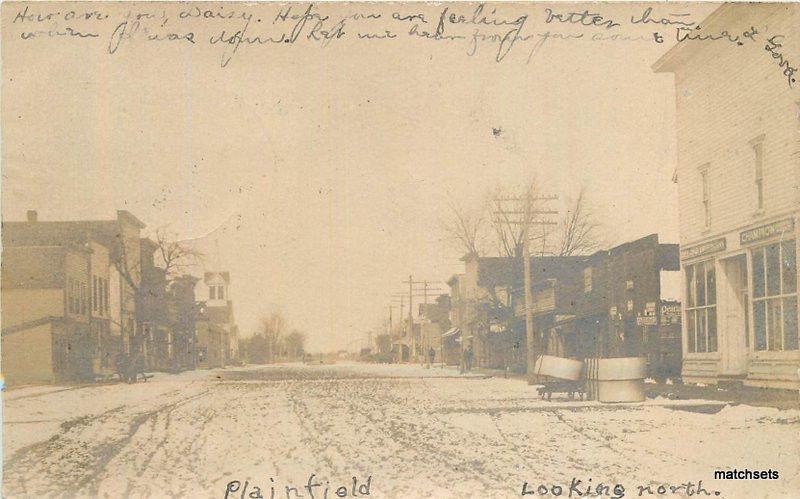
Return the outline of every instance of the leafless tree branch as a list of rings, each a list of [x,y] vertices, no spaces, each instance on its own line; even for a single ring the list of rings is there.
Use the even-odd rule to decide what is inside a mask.
[[[449,204],[449,217],[442,221],[442,228],[448,238],[456,242],[463,251],[470,255],[479,255],[483,253],[482,249],[482,233],[485,223],[484,215],[479,211],[465,209],[452,201]]]
[[[593,215],[585,200],[585,191],[582,187],[572,208],[566,212],[559,225],[560,237],[557,254],[561,256],[582,255],[590,254],[599,248],[599,224],[595,222]]]
[[[184,272],[189,268],[199,263],[203,259],[203,254],[197,250],[185,244],[178,241],[174,234],[170,234],[163,228],[156,229],[156,237],[157,251],[160,257],[168,280],[173,279]]]

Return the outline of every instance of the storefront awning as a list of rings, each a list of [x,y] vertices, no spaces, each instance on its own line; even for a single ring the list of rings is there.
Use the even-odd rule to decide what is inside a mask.
[[[457,327],[452,328],[442,335],[443,338],[461,334],[461,330]]]

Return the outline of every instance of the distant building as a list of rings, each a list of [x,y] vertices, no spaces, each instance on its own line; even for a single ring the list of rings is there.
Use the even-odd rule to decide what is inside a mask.
[[[535,338],[534,350],[537,355],[546,354],[572,358],[648,356],[653,372],[678,377],[681,354],[679,340],[680,322],[675,313],[674,291],[665,295],[662,288],[673,287],[679,273],[678,244],[660,244],[655,234],[587,256],[531,256],[531,281],[532,309]],[[459,363],[464,348],[473,347],[475,366],[522,372],[526,371],[528,345],[525,318],[526,307],[522,258],[465,257],[465,273],[454,276],[447,282],[451,289],[450,328],[441,337],[446,360],[451,363]]]
[[[474,354],[474,366],[498,369],[509,369],[521,372],[525,370],[527,345],[524,312],[525,308],[523,262],[521,258],[494,257],[478,257],[473,255],[465,257],[465,273],[454,277],[450,280],[454,330],[445,333],[446,339],[457,330],[462,349],[472,346]],[[535,302],[541,307],[545,307],[543,300],[555,278],[573,269],[578,269],[585,257],[546,257],[531,257],[531,272],[533,281]],[[535,330],[541,330],[549,325],[551,316],[542,317],[534,309]]]
[[[168,306],[166,298],[167,286],[167,277],[164,269],[155,265],[154,254],[158,247],[155,242],[147,238],[142,238],[140,242],[140,270],[141,278],[136,305],[136,317],[142,331],[142,347],[147,369],[166,371],[173,369],[172,354],[172,332],[168,322]]]
[[[159,246],[151,239],[143,238],[140,243],[141,251],[141,279],[136,308],[137,320],[141,325],[143,339],[142,344],[148,369],[172,372],[194,368],[196,361],[196,329],[195,286],[198,280],[188,274],[169,279],[164,268],[155,265],[154,253]]]
[[[459,365],[461,361],[462,355],[461,345],[462,339],[462,334],[461,327],[464,321],[466,303],[462,298],[464,292],[461,285],[463,274],[455,274],[446,282],[450,289],[449,296],[450,302],[448,318],[451,327],[442,333],[442,354],[446,365]]]
[[[553,355],[577,358],[603,358],[645,356],[649,358],[652,375],[659,377],[677,377],[679,373],[681,353],[679,341],[680,323],[674,312],[676,302],[667,299],[661,290],[676,280],[672,277],[679,272],[678,244],[659,244],[658,236],[654,234],[649,236],[554,266],[549,279],[534,281],[534,315],[538,342],[544,352]]]
[[[198,309],[197,324],[197,339],[198,367],[211,368],[224,366],[234,362],[238,362],[239,354],[239,344],[238,331],[233,312],[233,303],[230,293],[230,274],[226,271],[209,271],[204,273],[203,279],[197,281],[195,294],[200,303]]]
[[[195,368],[197,363],[197,335],[196,331],[197,311],[195,296],[195,286],[198,279],[189,275],[183,275],[174,279],[167,290],[168,320],[172,333],[172,356],[175,370],[190,370]]]
[[[449,310],[450,312],[450,297],[447,295],[438,296],[435,303],[419,303],[420,340],[422,352],[422,357],[425,361],[429,361],[429,350],[434,349],[434,362],[441,363],[443,358],[444,344],[442,335],[450,329]]]
[[[798,348],[798,215],[800,211],[800,106],[796,82],[791,84],[786,73],[787,64],[797,67],[797,44],[800,39],[800,10],[794,4],[723,4],[701,23],[703,33],[740,33],[755,27],[759,35],[734,48],[727,42],[679,42],[654,65],[655,72],[674,73],[676,86],[678,162],[676,174],[679,196],[681,259],[684,276],[683,315],[683,376],[685,380],[712,383],[732,380],[753,386],[799,388],[800,355]]]

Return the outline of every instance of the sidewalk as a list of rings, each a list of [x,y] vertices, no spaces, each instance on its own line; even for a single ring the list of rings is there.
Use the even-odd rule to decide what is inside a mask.
[[[660,396],[673,400],[691,400],[700,399],[726,402],[732,405],[740,404],[763,407],[771,407],[784,410],[789,409],[800,409],[800,394],[793,390],[769,389],[749,387],[721,388],[714,385],[701,386],[693,385],[672,385],[651,383],[646,384],[646,391],[649,398]]]
[[[800,393],[793,390],[769,389],[749,387],[721,388],[714,385],[707,385],[703,386],[651,383],[646,383],[645,389],[648,399],[654,399],[660,397],[670,400],[683,401],[695,401],[702,400],[726,403],[732,405],[746,405],[762,407],[771,407],[783,410],[792,409],[800,409]],[[526,383],[526,375],[518,372],[507,372],[497,369],[474,368],[471,372],[485,375],[489,377],[516,379]],[[458,366],[447,366],[448,369],[458,370]]]

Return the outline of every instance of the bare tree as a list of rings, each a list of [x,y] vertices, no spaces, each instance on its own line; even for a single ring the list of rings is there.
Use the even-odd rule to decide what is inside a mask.
[[[481,210],[471,210],[465,208],[452,201],[449,204],[450,213],[448,218],[442,221],[442,228],[448,238],[456,242],[463,251],[469,255],[479,255],[483,253],[482,249],[482,232],[485,225],[485,219]]]
[[[140,288],[141,266],[140,254],[137,250],[140,244],[139,240],[125,240],[124,235],[120,233],[116,235],[115,243],[110,253],[110,258],[117,272],[134,293],[138,292]]]
[[[261,322],[263,335],[266,339],[268,352],[267,357],[268,362],[274,362],[279,355],[286,325],[285,320],[279,312],[274,312],[267,317],[264,317]]]
[[[561,256],[582,255],[590,254],[598,249],[600,245],[599,225],[595,220],[585,198],[585,191],[582,187],[574,203],[564,215],[558,226],[559,236],[557,255]]]
[[[293,359],[301,358],[304,352],[306,336],[305,334],[295,329],[293,330],[286,336],[285,341],[288,356]]]
[[[157,232],[157,241],[155,241],[155,253],[164,259],[164,281],[154,281],[143,274],[142,263],[142,240],[137,236],[127,236],[120,230],[114,236],[114,240],[110,253],[110,259],[115,269],[126,286],[121,299],[126,303],[136,303],[136,319],[131,327],[126,320],[122,320],[119,324],[122,329],[128,328],[129,339],[135,344],[139,344],[144,336],[143,325],[139,319],[141,307],[145,300],[158,299],[179,276],[181,270],[194,263],[201,257],[200,253],[183,245],[162,232]],[[132,349],[138,348],[132,345]]]
[[[202,260],[203,254],[183,243],[179,242],[173,234],[169,234],[163,229],[156,229],[156,247],[155,251],[161,261],[161,267],[164,271],[168,282],[172,281],[189,268]],[[141,281],[141,256],[140,252],[141,244],[140,239],[125,239],[124,234],[117,234],[115,243],[110,256],[115,268],[122,278],[134,292],[139,292]]]
[[[155,235],[157,248],[157,252],[159,256],[168,280],[172,280],[179,275],[184,273],[191,267],[201,262],[204,254],[184,243],[178,241],[176,235],[169,233],[163,228],[158,228]]]

